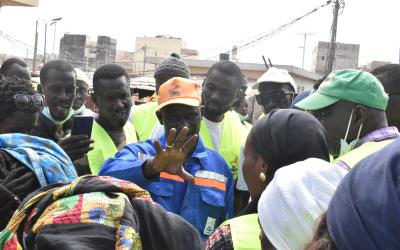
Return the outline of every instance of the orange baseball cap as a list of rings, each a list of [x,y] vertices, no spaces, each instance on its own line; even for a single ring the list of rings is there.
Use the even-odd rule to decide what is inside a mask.
[[[201,97],[198,85],[193,81],[185,78],[179,77],[175,77],[162,84],[159,90],[158,103],[157,111],[161,110],[164,107],[173,104],[181,104],[191,106],[200,106],[201,101]]]

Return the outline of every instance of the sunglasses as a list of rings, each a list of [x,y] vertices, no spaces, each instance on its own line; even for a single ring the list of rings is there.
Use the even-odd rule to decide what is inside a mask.
[[[29,110],[36,110],[40,109],[44,107],[44,96],[40,94],[29,95],[23,94],[18,94],[13,96],[15,105],[20,110],[24,110],[22,111]]]
[[[286,92],[262,92],[258,95],[256,95],[256,100],[258,104],[262,106],[266,106],[269,103],[271,103],[271,101],[275,103],[292,103],[294,98],[294,93]]]

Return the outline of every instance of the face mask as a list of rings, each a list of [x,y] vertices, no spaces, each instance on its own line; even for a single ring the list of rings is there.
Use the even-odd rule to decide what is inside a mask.
[[[53,118],[48,107],[45,107],[44,109],[43,107],[42,114],[45,116],[50,120],[56,125],[61,125],[65,123],[67,121],[73,116],[74,116],[74,112],[72,108],[71,108],[69,113],[65,119],[61,121],[57,120]]]
[[[74,117],[76,115],[78,115],[84,111],[86,107],[84,106],[86,105],[82,105],[78,110],[73,110],[74,114],[73,113]]]
[[[360,136],[362,129],[363,125],[362,123],[360,127],[357,136],[357,138],[349,143],[347,143],[347,139],[350,128],[353,113],[354,109],[352,109],[345,136],[344,140],[343,137],[340,142],[340,152],[339,156],[341,156],[353,150],[359,141]]]
[[[246,116],[240,114],[239,112],[238,114],[239,116],[241,121],[243,121],[247,120],[249,116],[248,115],[244,115]]]

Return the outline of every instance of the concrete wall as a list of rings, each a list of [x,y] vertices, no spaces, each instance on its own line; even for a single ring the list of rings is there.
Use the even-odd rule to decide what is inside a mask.
[[[358,69],[358,64],[360,45],[358,44],[352,44],[336,43],[335,55],[333,65],[333,70],[340,69]],[[316,47],[313,52],[313,63],[312,68],[315,72],[320,73],[325,73],[325,69],[327,61],[329,47],[329,43],[320,41]]]
[[[70,63],[75,67],[80,68],[84,68],[86,63],[86,59],[85,55],[86,49],[87,44],[91,41],[89,37],[85,35],[69,34],[65,34],[63,38],[61,39],[60,44],[60,49],[59,54],[61,59],[65,60]]]
[[[164,58],[169,57],[171,53],[175,52],[179,54],[183,46],[182,40],[178,38],[168,38],[146,37],[136,37],[135,49],[134,62],[135,62],[134,69],[134,73],[139,75],[145,73],[145,75],[152,75],[156,65],[152,64],[144,63],[144,57],[159,57]]]

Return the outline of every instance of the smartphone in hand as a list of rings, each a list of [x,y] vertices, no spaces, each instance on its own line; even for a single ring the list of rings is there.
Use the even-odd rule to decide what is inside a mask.
[[[91,137],[91,135],[93,123],[93,117],[89,116],[85,116],[77,115],[75,117],[74,115],[72,122],[72,126],[71,135],[87,135],[90,139]]]

